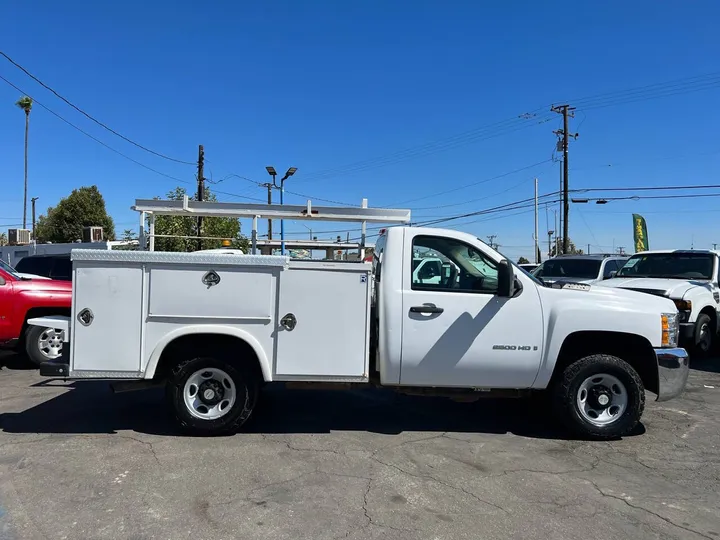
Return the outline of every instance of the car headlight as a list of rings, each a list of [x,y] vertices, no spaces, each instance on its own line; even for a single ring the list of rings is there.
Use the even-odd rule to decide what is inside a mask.
[[[679,328],[678,321],[678,317],[677,313],[663,313],[661,316],[661,327],[662,331],[661,346],[668,348],[676,347],[678,343]]]

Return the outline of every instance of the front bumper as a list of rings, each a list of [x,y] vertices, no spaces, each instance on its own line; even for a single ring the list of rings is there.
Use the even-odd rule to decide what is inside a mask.
[[[670,348],[666,349],[654,349],[657,361],[658,369],[658,384],[657,401],[666,401],[674,398],[681,394],[685,387],[689,372],[689,356],[685,349],[681,348]]]
[[[690,342],[694,343],[695,323],[685,322],[679,324],[679,340],[682,342]]]

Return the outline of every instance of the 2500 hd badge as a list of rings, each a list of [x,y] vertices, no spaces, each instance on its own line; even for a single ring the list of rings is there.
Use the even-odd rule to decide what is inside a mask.
[[[513,345],[493,345],[492,350],[509,350],[530,351],[534,351],[538,350],[538,346],[534,346],[520,345],[519,346]]]

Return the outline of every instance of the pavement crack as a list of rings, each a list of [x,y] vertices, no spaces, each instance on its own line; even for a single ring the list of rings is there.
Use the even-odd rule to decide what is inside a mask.
[[[709,540],[716,540],[715,538],[693,529],[676,523],[670,519],[658,513],[639,505],[631,503],[627,498],[603,491],[595,482],[589,481],[599,494],[604,497],[614,499],[622,502],[629,507],[638,510],[640,510],[661,520],[677,528],[694,534]]]
[[[474,493],[461,486],[454,485],[439,479],[435,476],[424,474],[414,474],[392,463],[385,462],[374,456],[370,458],[376,462],[387,467],[392,468],[408,476],[419,479],[435,482],[448,488],[462,493],[474,499],[478,502],[484,505],[489,506],[509,515],[511,513],[502,507],[496,504],[483,499],[478,496]]]
[[[153,456],[157,464],[160,464],[160,461],[155,449],[153,443],[148,441],[144,441],[135,437],[128,435],[122,435],[116,434],[115,436],[123,439],[127,439],[136,442],[145,446],[149,449]]]

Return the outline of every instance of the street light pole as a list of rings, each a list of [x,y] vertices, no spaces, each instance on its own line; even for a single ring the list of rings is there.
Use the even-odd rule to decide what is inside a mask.
[[[290,167],[285,174],[281,179],[281,183],[279,187],[280,191],[280,205],[282,206],[284,202],[284,182],[297,171],[297,167]],[[285,256],[284,228],[284,220],[281,219],[281,254]],[[276,181],[275,182],[276,174],[276,170],[271,166],[267,166],[266,169],[273,179],[273,186],[277,188]]]

